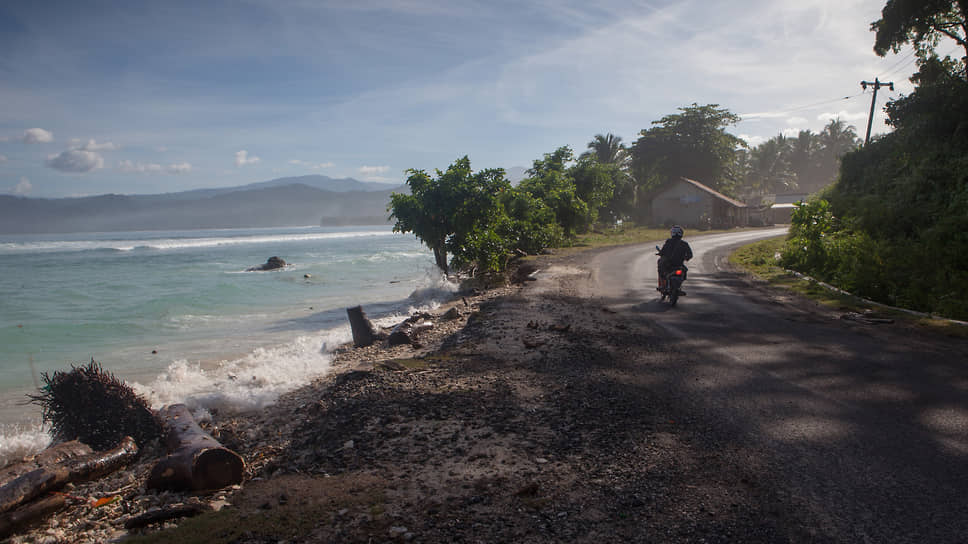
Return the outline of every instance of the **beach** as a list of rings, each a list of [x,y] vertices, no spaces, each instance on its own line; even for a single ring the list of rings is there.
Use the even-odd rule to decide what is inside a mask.
[[[655,540],[725,542],[741,537],[746,542],[795,541],[808,536],[808,529],[779,518],[772,510],[773,492],[758,484],[760,469],[740,452],[726,448],[715,430],[708,428],[696,405],[674,388],[656,387],[688,359],[643,319],[633,322],[580,295],[587,276],[580,265],[587,255],[549,262],[538,280],[465,294],[432,312],[433,325],[413,345],[336,348],[332,371],[254,413],[233,416],[213,411],[205,426],[226,446],[240,453],[247,462],[246,481],[239,487],[198,494],[153,493],[142,488],[152,456],[104,480],[75,488],[74,494],[96,496],[120,492],[123,503],[94,511],[78,505],[12,542],[103,542],[125,536],[124,522],[145,511],[178,504],[196,504],[219,512],[147,529],[148,535],[168,526],[153,542],[182,542],[192,534],[201,541],[246,542],[360,542],[400,540],[427,542],[530,541],[583,542]],[[442,314],[453,306],[460,316],[446,320]]]

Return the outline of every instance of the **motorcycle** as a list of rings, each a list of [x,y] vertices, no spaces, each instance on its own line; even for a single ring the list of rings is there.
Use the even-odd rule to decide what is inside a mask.
[[[670,306],[676,306],[679,296],[684,296],[685,292],[680,289],[687,276],[688,269],[684,264],[671,270],[665,277],[665,286],[659,289],[661,295],[660,302],[664,301],[668,298]],[[660,249],[657,245],[655,250],[659,251]]]

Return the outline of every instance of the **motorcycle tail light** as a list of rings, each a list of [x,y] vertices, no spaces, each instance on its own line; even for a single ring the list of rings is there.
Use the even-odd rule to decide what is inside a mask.
[[[676,270],[675,273],[678,277],[678,275],[682,275],[682,270]]]

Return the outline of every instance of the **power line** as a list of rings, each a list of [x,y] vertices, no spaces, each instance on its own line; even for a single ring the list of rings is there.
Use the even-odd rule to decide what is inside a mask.
[[[866,94],[866,90],[859,93],[834,99],[827,100],[800,106],[793,107],[785,110],[770,112],[771,117],[773,115],[777,116],[784,115],[810,109],[829,104],[850,100]],[[743,115],[741,114],[740,117],[748,118],[752,115],[754,119],[756,114],[751,114]]]

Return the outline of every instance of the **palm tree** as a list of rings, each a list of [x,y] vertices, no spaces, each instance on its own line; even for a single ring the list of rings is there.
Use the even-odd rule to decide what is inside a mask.
[[[593,155],[600,163],[607,164],[620,164],[625,160],[626,150],[623,144],[621,144],[622,138],[609,133],[606,135],[596,134],[591,142],[589,142],[587,147],[589,151],[582,155],[587,156]]]
[[[801,130],[796,138],[791,141],[788,160],[791,172],[801,190],[813,192],[821,187],[817,181],[819,141],[819,136],[808,130]]]
[[[796,184],[791,174],[789,164],[787,159],[790,147],[790,140],[781,134],[757,146],[750,154],[749,171],[749,179],[753,190],[762,194],[773,193],[794,188]]]
[[[861,142],[856,133],[855,127],[848,125],[838,117],[828,123],[818,137],[819,145],[819,183],[825,186],[835,181],[840,169],[840,160],[845,154],[858,148]]]

